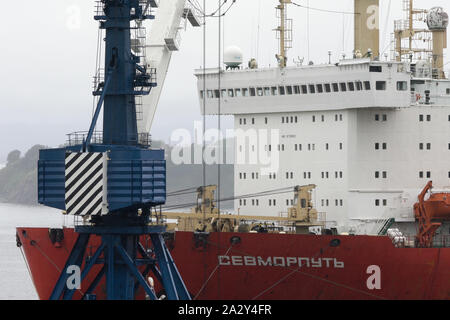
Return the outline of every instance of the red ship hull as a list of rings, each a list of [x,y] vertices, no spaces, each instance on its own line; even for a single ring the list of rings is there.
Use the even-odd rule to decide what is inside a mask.
[[[307,299],[450,299],[450,248],[395,248],[388,237],[370,236],[320,236],[308,235],[245,233],[211,233],[204,239],[191,232],[176,232],[167,244],[190,293],[196,300],[217,299],[225,300],[276,299],[288,300]],[[53,244],[49,237],[48,228],[18,228],[17,233],[30,269],[33,281],[40,299],[48,299],[72,248],[77,237],[73,229],[64,229],[64,241]],[[100,269],[96,266],[82,284],[82,288],[73,298],[78,299]],[[100,243],[100,237],[91,237],[87,255],[92,254]],[[98,285],[96,292],[98,300],[105,297],[104,282]],[[140,240],[146,246],[151,246],[150,240],[144,237]],[[143,298],[143,293],[141,289],[138,294],[138,298]]]

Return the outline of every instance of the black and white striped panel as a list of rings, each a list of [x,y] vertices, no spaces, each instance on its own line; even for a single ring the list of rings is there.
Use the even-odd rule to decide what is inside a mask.
[[[101,153],[90,153],[67,153],[65,161],[65,201],[67,214],[83,216],[96,215],[101,215],[104,201],[105,179],[105,166],[104,164],[105,154]]]

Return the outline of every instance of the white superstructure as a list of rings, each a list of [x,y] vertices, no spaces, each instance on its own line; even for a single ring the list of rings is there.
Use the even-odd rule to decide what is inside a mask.
[[[424,76],[423,64],[412,64],[401,62],[380,62],[367,59],[342,60],[335,65],[327,65],[260,69],[220,70],[216,69],[196,70],[201,111],[205,102],[206,115],[218,114],[219,98],[221,114],[235,115],[235,129],[248,139],[237,138],[235,148],[236,158],[234,179],[236,196],[260,192],[298,185],[317,184],[314,198],[315,206],[329,227],[336,227],[341,231],[354,231],[360,233],[371,233],[380,221],[393,218],[398,222],[414,222],[413,205],[417,200],[417,196],[429,179],[441,189],[450,188],[450,81],[415,77],[417,65],[421,66],[420,75]],[[293,193],[236,200],[235,207],[240,214],[257,215],[285,215],[292,204]],[[258,155],[262,148],[269,154],[274,153],[279,159],[279,169],[273,172],[263,173],[268,164],[249,161],[252,153]],[[258,134],[258,142],[249,138],[254,131],[279,130],[279,140],[275,145]],[[221,89],[217,88],[220,71]],[[244,154],[246,162],[239,161]],[[202,81],[205,73],[206,87]]]

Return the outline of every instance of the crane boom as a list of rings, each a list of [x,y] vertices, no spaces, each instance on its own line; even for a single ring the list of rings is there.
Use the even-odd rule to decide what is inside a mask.
[[[146,60],[148,68],[156,68],[157,78],[157,86],[153,88],[149,95],[143,97],[142,106],[142,116],[137,118],[138,133],[146,133],[150,132],[154,117],[161,94],[169,67],[173,51],[178,51],[181,38],[179,33],[183,18],[187,18],[188,14],[191,19],[194,11],[192,7],[186,7],[186,0],[164,0],[159,3],[158,8],[158,14],[149,29],[151,36],[147,39],[146,52]],[[190,18],[189,20],[193,26],[200,26],[199,22],[194,24]]]

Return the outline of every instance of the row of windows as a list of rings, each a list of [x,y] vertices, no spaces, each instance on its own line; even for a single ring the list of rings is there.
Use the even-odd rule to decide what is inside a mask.
[[[375,171],[374,174],[375,179],[387,179],[388,175],[387,171]],[[427,178],[427,179],[431,178],[431,171],[419,171],[419,178],[424,179],[422,178]],[[339,179],[343,179],[343,171],[334,171],[334,178]],[[321,179],[329,179],[331,175],[329,172],[321,172]],[[247,179],[247,173],[243,172],[239,172],[239,180],[243,180]],[[294,179],[294,172],[286,172],[285,175],[286,179]],[[311,179],[312,175],[311,172],[303,172],[303,179]],[[252,172],[250,176],[252,180],[259,179],[259,176],[258,172]],[[277,177],[276,173],[269,173],[269,179],[276,179]],[[450,179],[450,172],[449,170],[448,175]]]
[[[309,94],[315,94],[337,92],[350,92],[366,90],[366,91],[371,90],[371,81],[354,81],[349,82],[330,83],[320,84],[297,85],[256,87],[207,90],[207,98],[224,98],[266,96],[275,96]],[[387,81],[375,81],[375,89],[378,91],[383,91],[387,89]],[[408,91],[408,85],[406,81],[398,81],[396,87],[398,91]],[[204,91],[200,90],[200,95],[203,100],[204,97]]]
[[[298,123],[300,119],[299,118],[298,116],[282,116],[281,119],[281,123],[287,123],[285,124],[292,123]],[[343,121],[343,115],[341,114],[335,114],[334,116],[334,120],[337,121]],[[246,125],[247,123],[247,119],[245,118],[239,118],[239,125]],[[255,118],[250,118],[250,122],[253,126],[255,123]],[[321,118],[320,116],[322,122],[325,122],[325,115],[321,115]],[[312,122],[316,122],[316,117],[314,114],[312,117]],[[268,118],[266,117],[264,118],[265,124],[268,124]]]
[[[285,116],[281,117],[281,123],[298,123],[300,120],[298,116]],[[386,122],[388,119],[387,114],[376,114],[374,115],[375,121],[377,121]],[[423,121],[431,122],[431,115],[429,114],[425,115],[420,113],[419,118],[419,122],[425,122]],[[341,114],[335,114],[334,116],[334,120],[337,121],[343,121],[343,115]],[[246,125],[247,123],[247,119],[245,118],[239,118],[239,124],[242,125]],[[321,115],[320,118],[322,122],[325,122],[325,115]],[[314,114],[312,117],[312,122],[316,122],[316,117]],[[253,125],[255,124],[255,118],[251,118],[250,120]],[[264,120],[266,125],[267,123],[268,125],[268,119],[266,116]],[[448,117],[448,121],[450,121],[450,114]]]
[[[314,143],[304,144],[294,144],[294,151],[315,151],[316,144]],[[387,150],[387,143],[375,143],[374,146],[375,150]],[[431,143],[419,143],[419,150],[431,150]],[[278,144],[277,147],[278,151],[285,151],[285,144]],[[272,145],[265,145],[265,151],[272,152]],[[325,150],[330,150],[330,144],[325,142],[324,147]],[[339,150],[343,150],[343,142],[338,145]],[[243,152],[243,147],[241,144],[239,147],[239,152]],[[255,147],[253,144],[251,150],[255,152]],[[450,151],[450,143],[448,143],[448,148]]]
[[[314,151],[317,149],[315,148],[316,144],[314,143],[307,143],[309,144],[305,144],[305,148],[303,148],[303,144],[294,144],[294,151],[301,151],[306,150],[310,151]],[[285,145],[283,144],[278,144],[277,147],[278,151],[285,151]],[[272,145],[265,145],[265,151],[271,152],[272,150]],[[329,150],[329,143],[325,143],[324,148],[325,146],[325,150]],[[339,150],[343,150],[343,143],[339,143]],[[243,152],[243,147],[241,144],[239,147],[239,152]],[[254,145],[252,145],[252,151],[255,151]]]
[[[340,207],[344,206],[344,202],[343,199],[335,199],[334,203],[336,207],[340,206]],[[328,199],[321,199],[321,206],[323,207],[327,206],[326,207],[330,206],[330,200]],[[259,206],[259,199],[251,199],[251,203],[249,198],[248,199],[249,203],[253,206]],[[277,203],[276,199],[268,199],[268,205],[271,206],[275,206],[278,204]],[[247,199],[240,199],[239,202],[239,206],[247,206]],[[293,206],[294,204],[294,200],[292,199],[286,199],[286,206]]]

